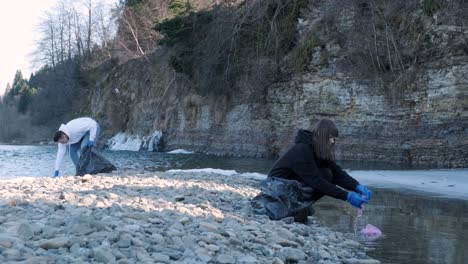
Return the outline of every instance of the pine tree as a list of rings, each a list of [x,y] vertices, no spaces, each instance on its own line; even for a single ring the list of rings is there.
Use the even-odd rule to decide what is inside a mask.
[[[15,75],[11,91],[10,92],[11,96],[14,97],[18,95],[26,82],[26,80],[24,80],[22,74],[20,70],[17,70]]]
[[[24,114],[26,113],[31,103],[33,96],[37,93],[37,89],[30,87],[28,81],[24,79],[22,74],[20,70],[17,70],[14,79],[13,84],[10,88],[9,83],[7,86],[7,90],[5,91],[5,95],[3,101],[6,104],[16,106],[18,112]]]
[[[20,91],[19,96],[17,108],[19,113],[25,114],[27,111],[31,102],[33,97],[35,94],[37,90],[34,88],[29,87],[29,85],[25,82],[22,87]]]
[[[11,91],[11,87],[10,83],[7,83],[4,93],[1,99],[2,99],[1,102],[2,104],[6,104],[6,97],[9,93]]]

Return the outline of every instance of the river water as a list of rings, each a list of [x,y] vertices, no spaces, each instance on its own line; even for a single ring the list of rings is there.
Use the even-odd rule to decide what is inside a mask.
[[[443,198],[412,191],[405,191],[388,188],[373,188],[374,196],[370,204],[366,206],[363,217],[367,223],[375,225],[382,230],[383,236],[373,241],[365,240],[360,237],[355,238],[366,246],[369,255],[385,263],[468,263],[468,253],[467,249],[468,241],[468,200]],[[151,152],[110,151],[106,150],[102,153],[117,166],[121,173],[127,171],[132,174],[151,171],[163,171],[171,169],[188,169],[211,168],[234,170],[238,172],[256,172],[266,174],[274,161],[262,159],[223,157],[199,154],[172,154]],[[24,176],[37,177],[52,176],[56,152],[56,146],[22,146],[0,145],[0,179],[10,179]],[[345,202],[324,198],[315,204],[316,218],[331,229],[345,233],[354,238],[354,222],[357,212]],[[356,170],[391,169],[410,169],[385,164],[371,163],[345,163],[341,163],[343,168]],[[70,159],[67,154],[60,175],[74,175],[74,169]]]

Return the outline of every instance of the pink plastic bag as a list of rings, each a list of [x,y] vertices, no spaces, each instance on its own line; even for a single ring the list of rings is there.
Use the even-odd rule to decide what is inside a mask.
[[[360,234],[364,236],[369,239],[376,239],[382,235],[382,233],[379,228],[371,224],[367,224],[365,227],[360,230]],[[355,220],[355,235],[358,228],[364,227],[362,226],[366,223],[362,216],[363,214],[364,206],[362,205],[357,211],[357,216]],[[361,196],[364,197],[366,196]]]
[[[377,237],[381,236],[382,234],[382,232],[375,226],[371,224],[367,224],[365,228],[360,231],[360,233],[366,236]]]

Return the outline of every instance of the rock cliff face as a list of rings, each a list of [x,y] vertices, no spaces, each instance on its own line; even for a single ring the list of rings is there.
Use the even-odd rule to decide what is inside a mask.
[[[324,78],[314,74],[301,76],[298,80],[282,84],[277,84],[269,90],[267,107],[270,111],[274,132],[273,147],[277,150],[284,149],[291,140],[296,128],[309,126],[312,120],[319,118],[329,118],[335,121],[340,131],[338,144],[339,158],[346,160],[401,162],[415,164],[431,164],[439,166],[467,166],[467,103],[466,96],[468,85],[465,77],[468,73],[468,65],[452,65],[445,68],[426,68],[419,74],[417,81],[424,88],[405,93],[399,104],[391,103],[383,93],[381,85],[377,82],[342,78]]]
[[[365,76],[358,77],[340,67],[347,55],[343,45],[318,33],[323,43],[315,48],[305,70],[291,75],[254,94],[248,89],[240,90],[236,95],[203,95],[195,93],[190,80],[172,70],[168,62],[171,51],[163,47],[146,59],[134,60],[115,68],[102,70],[108,74],[94,83],[97,88],[91,104],[91,111],[103,123],[109,137],[121,131],[132,134],[149,135],[156,131],[162,131],[165,150],[182,148],[190,150],[217,154],[259,157],[275,157],[292,144],[297,129],[309,127],[320,118],[328,118],[335,121],[340,131],[338,142],[338,157],[343,160],[374,161],[433,165],[439,167],[468,167],[468,28],[434,23],[426,23],[423,34],[432,47],[432,55],[423,60],[416,60],[407,70],[411,72],[411,79],[405,89],[397,94],[390,91],[381,78]],[[299,38],[319,26],[320,17],[326,15],[318,8],[304,12],[298,23]],[[343,30],[353,23],[344,21]]]

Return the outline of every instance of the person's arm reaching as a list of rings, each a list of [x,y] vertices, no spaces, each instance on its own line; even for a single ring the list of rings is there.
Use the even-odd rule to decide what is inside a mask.
[[[90,132],[89,139],[90,141],[94,142],[96,137],[97,131],[97,122],[93,120],[93,122],[90,128]]]
[[[333,183],[334,183],[343,188],[352,191],[356,191],[356,188],[359,184],[359,182],[353,178],[347,173],[341,169],[342,168],[335,163],[336,162],[330,161],[329,162],[329,168],[331,169],[333,176]]]
[[[368,200],[372,198],[372,193],[368,188],[361,184],[347,173],[340,168],[342,167],[338,166],[335,162],[329,162],[329,166],[332,171],[334,178],[333,183],[337,184],[339,186],[348,190],[357,192],[360,194],[365,196]]]
[[[322,193],[329,196],[339,199],[343,200],[347,200],[348,193],[340,188],[329,182],[320,176],[318,169],[314,162],[296,162],[292,168],[295,173],[308,185]]]
[[[64,144],[60,144],[59,142],[58,147],[57,155],[55,165],[55,170],[54,175],[55,177],[58,176],[61,164],[64,156],[66,152],[66,145]]]

